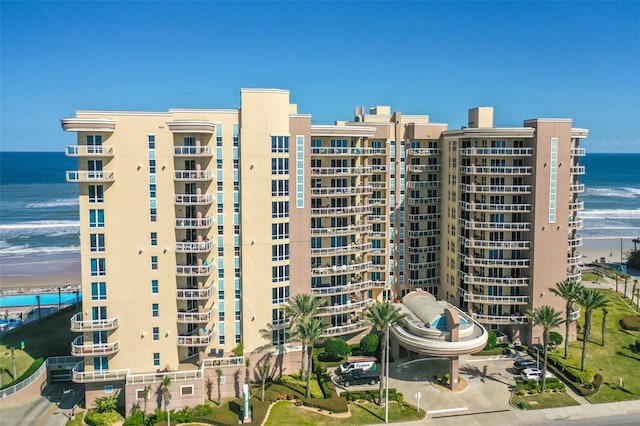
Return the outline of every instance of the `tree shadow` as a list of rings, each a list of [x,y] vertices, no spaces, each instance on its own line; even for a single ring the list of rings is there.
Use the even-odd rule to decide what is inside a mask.
[[[376,418],[384,422],[384,418],[379,415],[368,408],[359,403],[355,402],[353,403]]]
[[[459,372],[469,375],[472,378],[480,378],[480,381],[483,383],[487,380],[498,382],[503,384],[511,386],[512,385],[511,381],[506,381],[504,378],[496,376],[501,376],[501,373],[494,373],[488,374],[486,365],[481,371],[477,366],[468,364],[459,368]]]

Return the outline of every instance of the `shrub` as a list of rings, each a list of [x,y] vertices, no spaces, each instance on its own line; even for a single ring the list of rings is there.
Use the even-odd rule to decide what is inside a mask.
[[[339,338],[335,338],[327,341],[325,347],[323,358],[329,360],[339,360],[347,356],[351,353],[351,349],[349,345],[343,340]]]
[[[635,331],[640,331],[640,315],[627,315],[621,319],[621,326],[626,329],[628,330]]]
[[[490,330],[488,333],[488,338],[487,343],[485,347],[485,350],[489,350],[495,348],[495,347],[497,343],[497,336],[495,332]]]
[[[209,405],[205,404],[201,404],[193,408],[193,414],[198,417],[206,416],[211,414],[213,413],[213,409],[214,408]]]
[[[603,378],[601,374],[597,373],[594,377],[593,382],[592,382],[594,386],[596,391],[599,389],[603,381]]]
[[[366,391],[356,391],[352,392],[348,391],[346,393],[346,399],[349,401],[354,401],[363,400],[373,402],[377,400],[379,396],[379,390],[368,390]],[[404,399],[403,394],[395,390],[397,389],[389,388],[389,400],[398,402],[402,403]],[[383,395],[384,397],[384,390]]]
[[[279,382],[284,385],[305,395],[306,395],[306,380],[301,380],[299,374],[293,375],[282,376]],[[310,394],[312,398],[323,398],[323,394],[317,381],[313,377],[310,382]]]
[[[561,334],[557,332],[553,331],[552,330],[549,334],[549,341],[555,345],[558,346],[562,344],[563,340],[563,338]]]
[[[90,426],[112,426],[122,418],[117,412],[113,411],[109,412],[99,413],[94,410],[88,410],[87,414],[85,418],[85,422]]]
[[[126,418],[126,419],[123,424],[123,426],[134,426],[143,425],[144,423],[144,416],[142,410],[141,410],[134,408],[130,416]]]
[[[376,334],[366,334],[360,342],[360,348],[364,355],[371,355],[375,354],[378,349],[379,343],[379,336]]]

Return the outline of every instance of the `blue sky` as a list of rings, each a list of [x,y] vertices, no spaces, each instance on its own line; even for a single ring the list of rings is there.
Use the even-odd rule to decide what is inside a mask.
[[[640,152],[640,2],[418,2],[285,3],[163,2],[1,2],[0,151],[60,151],[75,140],[73,135],[63,133],[58,120],[82,109],[165,111],[169,108],[238,108],[240,87],[271,87],[291,89],[291,101],[298,104],[300,112],[313,114],[314,124],[351,119],[354,106],[388,105],[406,114],[430,114],[432,122],[445,122],[453,129],[465,124],[468,107],[494,105],[496,126],[520,126],[523,119],[539,117],[573,117],[575,126],[592,130],[585,145],[589,152]]]

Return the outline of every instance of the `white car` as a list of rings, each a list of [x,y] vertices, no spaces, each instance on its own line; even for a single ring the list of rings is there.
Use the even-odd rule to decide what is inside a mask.
[[[524,369],[521,374],[522,379],[527,380],[539,380],[542,375],[542,371],[536,368],[531,368],[529,369]],[[548,371],[547,370],[545,378],[553,378],[554,376],[553,374]]]

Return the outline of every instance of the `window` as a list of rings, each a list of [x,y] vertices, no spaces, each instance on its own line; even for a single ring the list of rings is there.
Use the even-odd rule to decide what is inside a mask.
[[[157,222],[157,209],[155,208],[150,208],[150,222]]]
[[[158,294],[159,290],[159,284],[158,280],[151,280],[151,293],[154,294]]]
[[[194,393],[194,385],[183,385],[185,386],[180,386],[180,396],[192,396]]]
[[[91,290],[92,300],[96,301],[97,300],[106,300],[106,283],[104,282],[94,282],[92,283],[91,284]]]
[[[304,208],[304,141],[304,136],[298,135],[296,138],[296,208]]]
[[[289,202],[287,201],[280,201],[278,202],[272,202],[272,218],[282,218],[289,217]]]
[[[272,224],[272,239],[275,240],[284,239],[288,239],[289,237],[289,223],[274,223],[276,224]]]
[[[104,258],[93,258],[90,260],[91,266],[91,276],[105,276],[106,274],[106,259]]]
[[[90,234],[90,248],[91,252],[104,252],[105,250],[104,234]]]
[[[286,180],[272,180],[272,193],[271,195],[275,197],[280,196],[288,196],[289,194],[289,181],[285,179]]]
[[[289,297],[289,286],[285,286],[283,287],[277,287],[272,289],[272,304],[278,304],[285,303],[288,301]]]
[[[271,136],[271,153],[289,153],[289,136]]]
[[[276,245],[272,246],[272,261],[277,261],[288,260],[289,258],[289,244],[278,244],[280,245]]]
[[[153,270],[157,270],[158,268],[158,257],[156,256],[151,256],[151,269]]]
[[[152,306],[152,317],[158,317],[159,315],[159,304],[157,303],[153,303]]]
[[[153,327],[152,330],[152,337],[154,341],[156,341],[160,340],[160,334],[159,327]]]
[[[148,135],[148,149],[155,149],[155,135]]]
[[[92,209],[90,210],[89,211],[89,226],[92,228],[104,227],[104,210],[102,209]]]
[[[153,174],[156,173],[156,160],[149,160],[149,173]]]
[[[145,389],[136,389],[136,400],[144,400],[145,398]],[[150,397],[150,394],[149,395]]]
[[[279,266],[276,266],[272,267],[272,282],[276,283],[277,282],[281,282],[288,281],[289,279],[289,265],[283,265]]]
[[[158,242],[157,241],[157,232],[151,232],[150,235],[150,245],[153,246],[157,246]]]
[[[155,367],[160,366],[160,353],[153,353],[153,366]]]
[[[152,198],[156,198],[156,184],[150,184],[149,187],[149,197]]]
[[[272,309],[272,325],[278,325],[285,324],[288,320],[287,316],[286,318],[286,313],[285,308],[274,308],[276,309]]]
[[[278,346],[282,345],[286,343],[286,330],[282,329],[278,330],[272,330],[272,342],[273,346]]]
[[[88,202],[91,203],[100,203],[104,202],[104,189],[103,185],[89,185],[88,188]]]
[[[288,158],[273,158],[271,161],[272,165],[271,167],[272,169],[271,175],[282,175],[289,174],[289,169]]]

